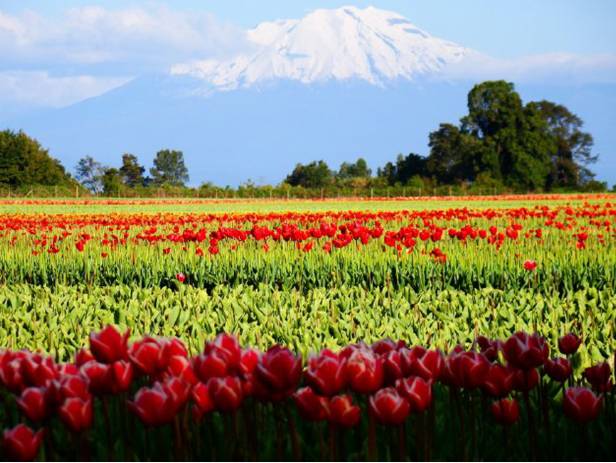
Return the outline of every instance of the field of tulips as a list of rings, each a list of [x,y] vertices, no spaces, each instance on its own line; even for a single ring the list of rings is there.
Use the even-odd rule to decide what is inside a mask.
[[[616,395],[613,370],[616,357],[616,196],[551,196],[414,200],[378,198],[337,204],[330,200],[270,202],[221,200],[11,200],[0,201],[0,406],[1,457],[13,459],[125,459],[356,460],[615,459],[616,451]]]

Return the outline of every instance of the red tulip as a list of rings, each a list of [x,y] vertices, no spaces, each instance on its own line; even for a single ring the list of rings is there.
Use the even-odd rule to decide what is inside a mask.
[[[501,342],[498,340],[491,340],[484,336],[480,336],[476,338],[476,342],[480,349],[480,352],[484,354],[489,361],[492,362],[496,361],[498,357],[498,353],[501,347]]]
[[[517,332],[506,341],[503,347],[503,351],[506,359],[513,366],[523,369],[531,369],[542,365],[547,360],[549,352],[549,348],[544,339],[536,334],[531,335],[523,332]]]
[[[198,422],[203,415],[207,414],[215,409],[215,405],[210,395],[208,387],[204,383],[198,382],[192,387],[191,394],[192,399],[195,404],[193,410],[193,415]]]
[[[43,430],[34,433],[31,428],[23,424],[19,424],[13,428],[5,430],[3,434],[3,448],[7,455],[9,460],[13,459],[19,461],[31,461],[35,459],[39,451],[43,436]]]
[[[405,421],[410,412],[410,403],[403,397],[393,387],[388,387],[380,390],[370,397],[369,402],[369,410],[377,419],[381,424],[400,425]]]
[[[565,355],[571,355],[577,352],[577,351],[580,346],[582,341],[579,337],[572,333],[569,333],[562,337],[558,340],[558,344],[560,352]]]
[[[193,370],[190,360],[185,357],[178,355],[173,355],[169,360],[166,372],[168,376],[176,377],[188,384],[192,385],[196,384],[198,380]]]
[[[228,376],[224,378],[213,378],[208,381],[207,385],[210,396],[217,410],[225,412],[231,412],[236,410],[241,406],[243,398],[242,384],[240,379],[236,377]]]
[[[177,273],[176,276],[177,281],[181,283],[185,283],[184,282],[186,278],[184,274],[180,272],[181,273]]]
[[[201,381],[206,382],[210,379],[216,377],[224,377],[234,373],[233,368],[224,352],[219,350],[212,350],[206,354],[201,354],[193,358],[193,369],[196,375]]]
[[[161,371],[165,369],[167,365],[163,356],[163,345],[155,339],[151,337],[145,337],[141,340],[137,341],[132,344],[129,350],[128,355],[131,361],[137,368],[140,373],[145,375],[154,376],[158,375]]]
[[[32,386],[42,387],[47,386],[49,382],[59,378],[59,373],[58,368],[53,359],[49,357],[43,357],[38,354],[33,354],[22,359],[21,363],[23,376],[28,384]]]
[[[353,427],[359,423],[361,416],[361,410],[359,406],[353,404],[351,396],[346,394],[335,396],[329,400],[329,420],[333,423],[343,427]]]
[[[533,260],[526,260],[523,265],[525,270],[529,271],[534,271],[537,267],[537,263]]]
[[[348,359],[345,367],[345,371],[350,385],[353,390],[357,392],[367,394],[377,391],[382,385],[384,381],[384,370],[382,358],[377,358],[371,350],[361,349],[355,349]]]
[[[571,376],[572,372],[572,367],[570,363],[566,358],[560,357],[561,358],[549,359],[544,363],[544,371],[549,377],[555,381],[559,382],[563,382]]]
[[[584,378],[589,382],[594,390],[598,392],[609,392],[612,388],[611,367],[606,361],[590,367],[586,368],[583,374]]]
[[[176,401],[163,387],[160,382],[156,382],[152,388],[143,387],[137,391],[134,400],[128,402],[129,409],[138,416],[143,423],[148,426],[159,426],[172,422],[177,412],[176,405]]]
[[[302,372],[302,365],[301,356],[296,356],[289,350],[276,344],[261,356],[255,370],[255,378],[269,393],[269,400],[281,400],[291,395],[296,388],[301,378]],[[262,398],[264,394],[259,394]]]
[[[540,378],[538,373],[536,369],[526,370],[519,369],[515,369],[513,377],[513,386],[514,390],[521,392],[527,392],[535,388],[539,383]]]
[[[72,432],[77,433],[81,432],[91,427],[93,420],[93,412],[92,401],[91,399],[83,400],[77,397],[73,397],[65,400],[64,404],[60,407],[59,412],[60,418],[63,422]]]
[[[503,397],[509,394],[512,390],[515,370],[510,367],[497,364],[492,364],[488,372],[486,379],[482,385],[482,389],[491,396],[497,398]]]
[[[123,335],[114,327],[108,324],[104,329],[97,333],[91,333],[90,338],[90,348],[93,355],[99,362],[106,363],[112,363],[119,360],[128,360],[128,338],[130,334],[130,328]]]
[[[396,381],[404,376],[403,368],[402,363],[401,356],[400,352],[396,350],[392,350],[382,356],[384,369],[385,383],[389,385],[393,385]]]
[[[397,350],[405,345],[404,341],[395,342],[389,338],[387,339],[380,340],[372,344],[371,349],[375,354],[380,355],[385,355],[392,351]]]
[[[305,374],[306,382],[322,395],[331,396],[337,394],[345,387],[347,382],[345,368],[346,361],[337,354],[334,353],[330,350],[326,349],[321,352],[319,356],[308,359],[308,368]]]
[[[442,381],[452,386],[470,389],[481,386],[485,381],[489,372],[490,364],[486,357],[480,353],[474,352],[454,351],[445,358],[444,367],[442,375]]]
[[[421,413],[431,406],[432,400],[432,385],[431,381],[427,381],[418,376],[400,379],[396,382],[397,391],[408,400],[412,412]]]
[[[518,402],[514,399],[502,399],[492,403],[490,408],[492,415],[497,422],[503,425],[512,425],[519,419],[520,411]]]
[[[91,397],[89,390],[89,385],[86,377],[75,375],[63,377],[60,382],[60,393],[63,399],[75,397],[85,400]]]
[[[298,390],[293,396],[296,405],[302,418],[308,421],[321,421],[327,419],[329,415],[329,403],[327,397],[316,394],[311,387],[305,387]]]
[[[240,372],[245,375],[252,374],[254,371],[259,361],[260,356],[260,352],[255,349],[250,348],[241,350],[240,363]]]
[[[47,418],[50,412],[47,397],[47,392],[45,388],[30,387],[23,390],[20,397],[16,399],[18,407],[27,418],[35,422],[40,422]]]
[[[444,363],[442,353],[436,350],[428,350],[422,349],[410,357],[411,361],[408,365],[408,374],[422,377],[426,381],[430,380],[435,381],[439,379]],[[403,355],[403,365],[405,362],[405,358]]]
[[[95,360],[87,362],[80,367],[80,373],[88,380],[90,392],[97,395],[106,394],[112,390],[112,379],[109,365],[101,363]]]
[[[133,367],[131,363],[124,361],[117,361],[110,365],[110,373],[111,393],[116,394],[128,391],[133,379]]]
[[[0,382],[11,392],[18,394],[27,386],[26,381],[22,372],[22,358],[18,357],[12,353],[4,355],[1,365],[0,363]]]
[[[94,356],[92,354],[88,349],[82,348],[76,353],[75,358],[75,363],[77,367],[79,367],[84,364],[91,360],[95,360]]]
[[[242,353],[239,343],[236,337],[225,333],[221,333],[216,337],[214,341],[210,342],[205,345],[204,353],[208,354],[215,351],[223,356],[232,369],[237,369],[240,365]]]
[[[563,408],[566,415],[570,418],[580,423],[586,423],[595,419],[598,417],[602,403],[602,396],[597,396],[589,389],[578,387],[566,388],[566,390],[563,398]]]

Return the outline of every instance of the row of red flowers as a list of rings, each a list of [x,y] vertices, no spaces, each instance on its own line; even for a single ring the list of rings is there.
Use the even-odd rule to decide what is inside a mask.
[[[438,384],[460,391],[478,390],[491,399],[490,411],[494,420],[504,426],[510,426],[520,419],[520,409],[515,393],[526,396],[545,379],[562,384],[562,410],[567,417],[581,424],[595,420],[602,411],[604,396],[614,391],[613,371],[607,361],[582,370],[586,386],[573,378],[572,359],[582,341],[572,333],[559,339],[560,356],[550,358],[548,343],[538,335],[519,332],[502,341],[479,337],[470,351],[458,346],[447,354],[419,346],[408,347],[403,341],[382,340],[370,346],[361,343],[350,345],[337,352],[326,349],[308,359],[305,366],[300,356],[277,344],[264,352],[242,347],[233,335],[223,334],[205,345],[204,351],[190,358],[183,343],[177,339],[146,337],[129,344],[129,335],[109,326],[90,336],[90,349],[80,349],[72,363],[58,364],[51,357],[25,351],[3,351],[0,355],[0,383],[15,398],[18,409],[33,424],[43,426],[56,415],[72,433],[82,434],[93,425],[95,398],[128,393],[135,381],[147,381],[125,404],[148,428],[172,423],[186,407],[191,407],[193,419],[199,421],[212,412],[234,414],[248,398],[276,405],[292,398],[302,418],[308,421],[326,421],[341,428],[357,426],[363,416],[357,397],[367,397],[368,417],[384,425],[402,425],[411,414],[420,414],[432,407],[434,387]],[[44,438],[42,429],[36,432],[23,423],[4,431],[3,448],[12,459],[34,459]]]
[[[385,246],[411,252],[418,241],[438,242],[449,239],[464,243],[468,241],[485,241],[499,249],[505,241],[530,240],[541,245],[545,232],[564,233],[571,245],[583,250],[590,238],[603,246],[616,232],[612,224],[616,209],[610,202],[602,205],[562,206],[494,210],[490,209],[456,209],[425,211],[294,213],[244,214],[216,214],[100,215],[60,215],[40,216],[18,215],[0,216],[0,231],[12,246],[22,239],[32,246],[34,254],[45,252],[52,254],[62,251],[61,243],[69,241],[69,249],[73,247],[82,253],[92,240],[109,249],[129,244],[197,244],[196,254],[218,254],[221,241],[232,241],[232,249],[247,241],[263,242],[263,250],[269,250],[269,243],[284,241],[295,243],[298,248],[307,252],[313,249],[316,244],[327,252],[353,244],[364,245],[379,239]],[[487,220],[490,226],[472,225],[472,220]],[[531,219],[535,220],[534,225],[525,228],[523,222]],[[165,247],[163,251],[166,255],[172,251],[171,247]],[[542,220],[542,226],[537,226],[536,219]]]

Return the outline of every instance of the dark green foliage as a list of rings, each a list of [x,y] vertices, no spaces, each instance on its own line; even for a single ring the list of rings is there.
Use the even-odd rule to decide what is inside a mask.
[[[343,162],[340,167],[338,172],[336,175],[337,179],[346,180],[356,178],[369,178],[371,175],[371,170],[368,166],[364,158],[359,158],[355,163],[351,163]]]
[[[0,131],[0,184],[16,187],[27,185],[66,185],[71,183],[71,179],[59,161],[51,157],[46,149],[42,148],[38,141],[28,136],[23,132],[14,132],[10,130]]]
[[[300,186],[308,188],[319,188],[329,185],[332,181],[333,176],[329,167],[325,161],[322,160],[318,161],[314,161],[305,165],[298,163],[291,174],[286,178],[285,182],[292,186]]]
[[[188,171],[185,165],[182,151],[165,149],[157,152],[154,162],[154,167],[149,170],[152,177],[152,182],[156,185],[168,184],[174,186],[183,186],[189,179]]]
[[[124,184],[132,188],[144,185],[145,181],[144,176],[145,168],[139,164],[136,156],[125,152],[122,157],[122,165],[119,170]]]
[[[122,176],[120,170],[113,168],[106,168],[101,178],[101,181],[103,189],[103,193],[108,196],[118,195],[123,184],[122,180]]]
[[[441,124],[439,129],[430,134],[430,154],[427,160],[427,174],[441,183],[447,184],[467,182],[473,183],[480,177],[492,179],[518,191],[553,189],[557,187],[579,188],[594,177],[586,166],[597,158],[591,151],[593,143],[592,136],[581,131],[582,120],[563,106],[546,101],[528,103],[525,107],[513,84],[502,81],[488,81],[475,86],[468,95],[468,114],[462,118],[459,127],[452,124]]]
[[[398,183],[403,184],[403,185],[408,183],[410,179],[417,176],[422,177],[427,174],[427,159],[415,153],[411,153],[405,157],[401,154],[398,155],[395,164],[388,162],[383,168],[378,170],[378,177],[384,178],[390,186]]]

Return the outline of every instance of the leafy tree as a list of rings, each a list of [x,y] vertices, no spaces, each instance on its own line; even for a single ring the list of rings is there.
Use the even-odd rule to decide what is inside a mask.
[[[318,161],[314,161],[305,165],[298,163],[291,174],[287,176],[285,182],[292,186],[301,186],[307,188],[320,188],[331,184],[332,180],[332,173],[327,164],[322,160]]]
[[[32,185],[69,185],[72,181],[59,161],[50,157],[47,150],[42,148],[38,141],[30,137],[21,131],[16,133],[10,130],[0,131],[0,184],[18,187]]]
[[[554,145],[550,155],[551,166],[548,181],[548,187],[576,187],[591,179],[594,175],[588,170],[588,166],[596,161],[598,156],[592,153],[594,141],[592,135],[582,131],[583,121],[576,115],[572,113],[564,106],[545,100],[537,102],[531,102],[527,104],[528,110],[538,114],[545,120],[547,133],[553,138]]]
[[[84,186],[94,193],[100,192],[103,188],[102,179],[105,169],[101,164],[96,161],[90,156],[85,156],[84,158],[80,159],[75,169],[76,177],[81,183]]]
[[[108,196],[117,195],[123,185],[122,179],[122,175],[119,169],[113,168],[106,168],[101,177],[101,181],[103,189],[103,193]]]
[[[368,178],[371,176],[372,172],[368,166],[366,161],[362,158],[358,158],[358,159],[355,163],[351,163],[343,162],[340,167],[336,177],[341,180],[346,180],[356,178]]]
[[[168,184],[174,186],[184,186],[189,179],[188,171],[185,165],[182,151],[172,150],[165,149],[157,152],[154,162],[154,167],[149,170],[152,177],[152,183],[159,185]]]
[[[125,153],[122,157],[122,165],[119,170],[124,184],[132,188],[138,186],[142,186],[146,183],[143,175],[145,171],[144,167],[138,163],[137,157],[133,154]]]
[[[426,158],[414,153],[404,156],[401,154],[398,155],[395,164],[390,162],[386,163],[384,167],[378,171],[377,176],[386,178],[388,184],[393,185],[397,183],[403,184],[407,184],[412,177],[419,176],[425,176],[427,172]]]

